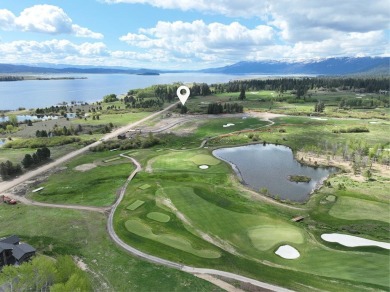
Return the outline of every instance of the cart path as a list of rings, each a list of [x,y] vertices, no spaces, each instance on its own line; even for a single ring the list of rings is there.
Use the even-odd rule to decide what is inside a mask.
[[[255,286],[273,291],[279,291],[283,292],[292,290],[263,282],[233,273],[212,269],[191,267],[155,256],[147,254],[129,245],[120,239],[118,235],[115,232],[113,224],[114,213],[121,202],[126,192],[127,187],[136,174],[142,170],[141,164],[133,158],[124,154],[120,154],[120,156],[130,159],[137,168],[131,173],[122,189],[118,198],[114,205],[112,206],[107,223],[107,229],[109,234],[113,241],[128,252],[138,257],[154,263],[162,265],[196,275],[205,275],[220,276],[234,280],[240,281],[245,283],[249,283]],[[202,278],[207,279],[207,276]]]
[[[46,203],[35,201],[29,199],[24,196],[20,196],[13,194],[7,193],[4,195],[19,202],[26,205],[42,207],[56,208],[69,209],[86,211],[99,212],[105,214],[112,208],[110,207],[100,207],[86,206],[78,205],[58,204]]]

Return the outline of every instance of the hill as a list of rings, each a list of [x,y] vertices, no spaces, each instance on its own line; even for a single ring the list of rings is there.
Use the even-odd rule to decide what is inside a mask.
[[[360,74],[364,73],[371,74],[389,74],[390,57],[366,57],[354,58],[344,57],[342,58],[330,58],[317,60],[301,61],[288,62],[284,61],[275,61],[239,62],[232,65],[217,68],[213,68],[202,70],[205,73],[241,74],[298,74],[333,75]]]

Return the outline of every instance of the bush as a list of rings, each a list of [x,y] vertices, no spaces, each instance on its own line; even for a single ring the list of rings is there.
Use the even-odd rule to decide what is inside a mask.
[[[361,127],[353,127],[341,129],[333,129],[332,132],[335,133],[357,133],[370,132],[368,128],[363,126]]]
[[[24,139],[20,139],[15,141],[9,142],[3,145],[4,148],[20,149],[21,148],[35,148],[50,147],[69,144],[82,141],[79,137],[63,136],[59,136],[61,137],[54,137],[50,138],[44,137],[34,138]]]

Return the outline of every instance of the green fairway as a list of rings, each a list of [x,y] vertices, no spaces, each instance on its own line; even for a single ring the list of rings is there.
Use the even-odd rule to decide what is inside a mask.
[[[390,209],[389,205],[385,203],[381,203],[367,200],[343,196],[338,198],[337,202],[333,206],[328,214],[337,218],[349,220],[377,220],[385,222],[390,222]]]
[[[151,212],[147,214],[147,216],[148,218],[162,223],[166,223],[170,221],[170,216],[159,212]]]
[[[198,155],[196,155],[189,159],[192,161],[196,164],[199,165],[216,165],[220,163],[220,160],[217,159],[210,155],[200,154]]]
[[[190,253],[199,257],[212,259],[214,258],[218,258],[221,256],[218,252],[210,250],[200,250],[193,248],[191,242],[184,238],[182,238],[173,234],[154,234],[152,228],[145,223],[139,220],[133,219],[126,221],[125,225],[128,231],[133,233],[139,236],[147,238],[161,243],[183,251]]]
[[[127,209],[133,211],[135,210],[144,204],[146,202],[139,200],[137,200],[134,202],[125,209]]]
[[[248,118],[244,119],[240,118],[221,118],[217,119],[211,119],[206,122],[200,126],[195,133],[195,135],[202,138],[206,138],[206,137],[218,135],[246,129],[253,129],[263,127],[269,124],[269,122],[264,121],[254,118]],[[224,127],[222,126],[229,123],[234,124],[234,126],[228,127]]]
[[[254,215],[234,212],[217,206],[205,200],[196,194],[193,188],[185,187],[170,187],[157,191],[156,196],[167,194],[175,206],[194,224],[196,228],[217,236],[222,239],[226,240],[229,244],[237,246],[255,256],[257,254],[251,247],[252,245],[262,250],[266,250],[279,243],[291,241],[295,243],[303,243],[303,236],[300,230],[285,222],[270,217],[264,214]],[[275,237],[271,238],[266,234],[267,230],[260,227],[268,227],[272,226],[276,230]]]
[[[304,238],[301,231],[297,228],[293,226],[284,227],[280,227],[277,225],[271,225],[267,226],[261,226],[252,228],[247,232],[252,242],[253,246],[257,249],[264,251],[269,249],[282,242],[300,244],[304,242]]]

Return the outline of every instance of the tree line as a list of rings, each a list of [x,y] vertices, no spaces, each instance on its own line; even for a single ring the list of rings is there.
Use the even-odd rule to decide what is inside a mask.
[[[303,96],[306,91],[323,88],[329,90],[335,89],[353,91],[372,93],[379,93],[380,90],[384,90],[389,91],[390,85],[389,78],[320,78],[284,78],[260,80],[256,79],[244,80],[236,80],[221,84],[211,84],[214,93],[237,92],[243,87],[247,90],[271,90],[278,91],[282,93],[288,90],[296,90],[298,95]]]
[[[45,162],[50,159],[51,154],[50,150],[46,147],[42,147],[44,148],[39,148],[35,153],[31,154],[26,154],[22,161],[21,160],[21,164],[13,164],[12,162],[8,160],[5,162],[0,163],[0,175],[2,179],[7,179],[22,173],[22,169],[21,165],[26,169],[39,164],[43,162]]]
[[[243,106],[237,103],[210,103],[208,106],[207,110],[207,114],[214,114],[233,113],[243,113]]]

